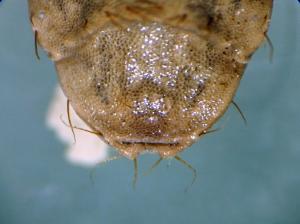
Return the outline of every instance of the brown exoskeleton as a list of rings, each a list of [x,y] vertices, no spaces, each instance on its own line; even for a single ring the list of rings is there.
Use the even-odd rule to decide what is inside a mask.
[[[251,56],[265,39],[272,11],[272,0],[46,0],[29,0],[30,16],[37,43],[44,48],[55,63],[62,88],[78,115],[90,126],[92,130],[117,149],[121,155],[135,160],[140,153],[147,151],[157,153],[163,158],[174,157],[184,163],[177,154],[192,144],[205,134],[224,113],[231,103],[245,68]]]

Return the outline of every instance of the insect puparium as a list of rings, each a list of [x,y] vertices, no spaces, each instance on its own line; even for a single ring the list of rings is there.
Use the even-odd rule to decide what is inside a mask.
[[[230,105],[246,66],[251,56],[266,38],[273,4],[273,0],[46,0],[29,0],[30,16],[37,43],[46,50],[49,56],[55,63],[62,88],[74,109],[83,120],[103,139],[118,150],[121,155],[134,160],[139,154],[146,151],[157,153],[163,158],[173,157],[203,136],[224,113]]]

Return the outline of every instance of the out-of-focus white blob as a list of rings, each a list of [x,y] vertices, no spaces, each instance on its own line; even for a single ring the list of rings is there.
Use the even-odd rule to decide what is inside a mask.
[[[66,156],[67,160],[74,164],[87,167],[92,167],[107,159],[108,153],[108,145],[101,140],[100,138],[93,134],[78,130],[74,130],[76,137],[76,143],[74,143],[74,139],[70,128],[64,123],[68,123],[67,110],[67,99],[63,93],[60,87],[57,87],[55,91],[53,99],[49,107],[47,118],[47,125],[56,132],[57,135],[63,142],[67,144]],[[72,107],[70,107],[70,112],[73,126],[74,126],[89,130],[89,128],[77,115],[74,111]]]

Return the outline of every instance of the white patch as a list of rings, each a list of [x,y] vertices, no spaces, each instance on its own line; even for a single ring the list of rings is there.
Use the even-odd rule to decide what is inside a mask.
[[[108,145],[101,140],[100,138],[93,134],[78,130],[74,130],[76,137],[76,143],[74,143],[74,139],[70,128],[62,122],[68,123],[67,110],[66,108],[67,104],[67,99],[61,89],[62,88],[57,87],[55,91],[53,99],[49,107],[47,118],[47,126],[55,131],[58,137],[62,141],[67,144],[67,148],[65,156],[68,161],[74,164],[86,167],[91,167],[96,165],[106,160],[108,155]],[[70,108],[70,112],[73,126],[79,127],[85,129],[90,130],[88,126],[79,118],[71,106]]]

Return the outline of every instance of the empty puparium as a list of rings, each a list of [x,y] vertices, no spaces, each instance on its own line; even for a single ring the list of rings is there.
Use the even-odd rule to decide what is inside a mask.
[[[164,158],[174,156],[192,144],[205,134],[224,113],[231,103],[245,68],[251,56],[266,38],[272,7],[272,0],[157,0],[49,0],[45,1],[29,0],[31,22],[38,44],[44,48],[55,63],[62,88],[79,116],[108,143],[118,149],[121,154],[133,160],[144,151],[157,153]]]

